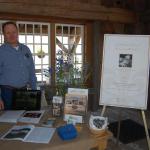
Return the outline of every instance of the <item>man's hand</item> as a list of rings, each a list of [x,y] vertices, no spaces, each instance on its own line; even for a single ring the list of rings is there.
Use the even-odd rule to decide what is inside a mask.
[[[3,110],[4,108],[4,104],[2,100],[0,100],[0,110]]]

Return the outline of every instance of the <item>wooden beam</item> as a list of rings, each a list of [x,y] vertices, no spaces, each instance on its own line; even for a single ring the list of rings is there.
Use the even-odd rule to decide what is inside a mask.
[[[92,20],[107,20],[124,23],[135,23],[137,20],[137,15],[131,11],[129,11],[125,9],[113,8],[109,8],[99,5],[94,4],[89,2],[88,3],[76,1],[72,1],[66,0],[68,1],[63,0],[59,1],[58,0],[54,1],[55,0],[49,1],[48,0],[44,1],[39,0],[33,1],[25,0],[21,1],[17,0],[12,1],[6,0],[0,0],[0,13],[4,12],[21,14],[30,15],[37,15],[53,17],[59,17],[69,19],[73,19]]]

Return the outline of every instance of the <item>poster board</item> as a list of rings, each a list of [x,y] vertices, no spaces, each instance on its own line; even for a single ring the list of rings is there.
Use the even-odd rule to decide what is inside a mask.
[[[148,81],[149,83],[149,56],[150,36],[142,35],[129,35],[109,34],[105,34],[104,37],[103,58],[102,73],[101,80],[100,97],[99,104],[101,105],[114,106],[130,108],[143,109],[147,109]]]

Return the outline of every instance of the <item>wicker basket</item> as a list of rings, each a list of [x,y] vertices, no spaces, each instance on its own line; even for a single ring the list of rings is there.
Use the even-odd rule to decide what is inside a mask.
[[[106,133],[106,129],[100,129],[98,130],[90,128],[91,133],[97,136],[101,136],[105,134]]]
[[[89,120],[89,128],[92,134],[98,136],[104,135],[106,133],[107,127],[108,121],[107,123],[107,118],[99,116],[94,116],[92,114]],[[96,122],[97,126],[99,122],[99,127],[98,125],[97,127],[94,123],[94,121],[97,121],[98,120],[97,124]],[[100,124],[99,120],[100,122],[101,120],[104,121],[103,124],[100,125]]]

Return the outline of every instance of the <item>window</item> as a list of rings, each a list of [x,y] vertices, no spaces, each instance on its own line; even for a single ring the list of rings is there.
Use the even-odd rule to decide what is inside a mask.
[[[65,78],[60,78],[57,73],[59,73],[56,71],[55,78],[56,76],[56,82],[61,80],[68,82],[72,82],[71,80],[75,81],[75,79],[79,81],[82,77],[83,64],[84,52],[84,26],[82,25],[66,24],[55,24],[55,35],[54,39],[55,43],[51,43],[50,34],[51,36],[50,29],[50,23],[34,22],[20,21],[15,22],[17,23],[19,31],[19,42],[24,44],[28,46],[32,52],[33,58],[35,65],[37,80],[40,83],[51,83],[50,80],[49,72],[47,72],[49,67],[53,67],[51,65],[51,59],[55,59],[55,58],[51,58],[50,44],[54,44],[56,48],[51,51],[55,51],[55,55],[56,59],[55,64],[56,70],[58,69],[58,61],[61,57],[65,65],[66,64],[69,63],[70,68],[65,73],[64,71],[63,77]],[[4,42],[4,38],[2,34],[2,30],[0,30],[0,45]],[[0,29],[1,27],[3,22],[7,22],[5,21],[0,21]],[[62,70],[67,69],[66,65]],[[69,71],[72,71],[71,74],[68,74]]]
[[[56,55],[56,82],[66,82],[71,84],[75,84],[73,82],[79,81],[82,77],[81,75],[82,73],[83,59],[84,47],[83,43],[84,39],[83,31],[84,27],[81,25],[74,25],[60,24],[56,24],[55,27],[55,35],[56,35],[55,39],[55,43],[56,51],[55,49]]]

